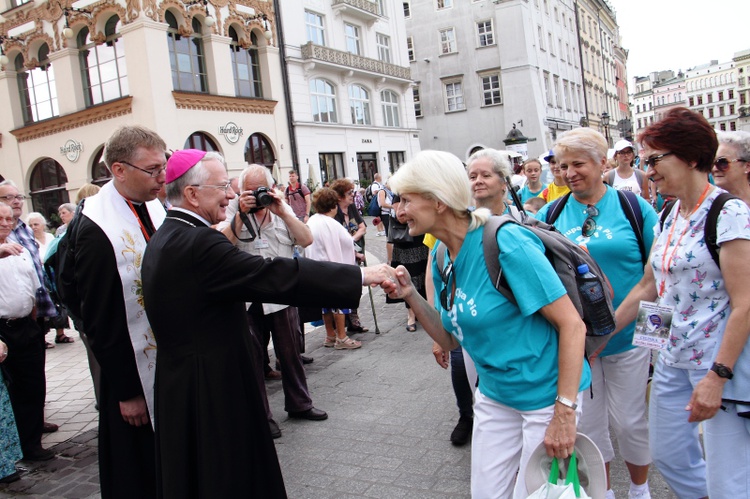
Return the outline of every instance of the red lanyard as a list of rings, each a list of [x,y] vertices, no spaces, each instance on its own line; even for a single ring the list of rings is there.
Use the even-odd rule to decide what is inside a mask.
[[[659,293],[660,298],[664,295],[666,284],[666,277],[675,255],[682,239],[689,229],[691,228],[689,220],[692,215],[697,211],[707,196],[711,188],[711,184],[707,184],[695,206],[685,217],[687,221],[686,225],[678,239],[668,259],[667,254],[673,235],[679,213],[680,205],[673,208],[675,212],[672,225],[667,239],[662,258],[662,265],[661,269],[662,273],[660,282]]]
[[[126,201],[131,210],[136,218],[139,224],[142,233],[147,243],[148,241],[149,243],[150,237],[143,223],[135,209],[134,206],[130,200],[126,199]]]

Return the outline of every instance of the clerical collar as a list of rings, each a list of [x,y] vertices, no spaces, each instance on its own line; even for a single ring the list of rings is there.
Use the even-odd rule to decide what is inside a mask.
[[[196,213],[180,207],[173,206],[170,211],[176,211],[184,213],[196,218],[202,222],[207,226],[210,227],[211,223]]]

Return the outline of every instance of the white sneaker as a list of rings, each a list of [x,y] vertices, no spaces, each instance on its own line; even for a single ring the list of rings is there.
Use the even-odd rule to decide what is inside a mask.
[[[605,495],[605,499],[615,499],[615,495],[613,490],[612,489],[608,489]]]
[[[650,492],[650,491],[647,487],[645,490],[638,492],[629,491],[628,498],[631,499],[651,499]]]
[[[381,231],[377,233],[377,236],[380,237],[387,235],[385,231]]]

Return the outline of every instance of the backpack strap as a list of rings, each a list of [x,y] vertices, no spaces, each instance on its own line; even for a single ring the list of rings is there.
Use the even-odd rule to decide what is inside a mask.
[[[717,243],[717,224],[720,213],[727,201],[738,198],[727,192],[722,192],[713,201],[708,213],[704,228],[704,238],[708,250],[715,264],[721,269],[720,264],[718,251],[719,247]]]
[[[509,301],[514,304],[518,304],[502,273],[502,269],[499,262],[499,253],[500,251],[497,239],[497,234],[501,227],[507,223],[520,224],[512,215],[505,215],[501,216],[491,216],[485,225],[483,231],[482,241],[485,263],[493,286]]]
[[[637,240],[641,255],[643,266],[647,263],[648,256],[643,236],[644,227],[643,226],[643,216],[637,195],[630,191],[623,191],[617,190],[618,197],[624,213],[629,222]]]
[[[613,169],[608,172],[604,181],[612,187],[615,179],[615,170],[617,169]]]
[[[571,194],[570,192],[565,195],[553,201],[546,215],[546,223],[552,226],[561,213]]]

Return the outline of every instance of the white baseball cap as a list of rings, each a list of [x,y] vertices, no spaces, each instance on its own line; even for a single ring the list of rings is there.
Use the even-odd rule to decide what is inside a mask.
[[[604,499],[607,491],[605,464],[601,453],[595,443],[589,437],[579,432],[576,437],[575,448],[580,485],[592,499]],[[549,480],[552,458],[547,455],[543,441],[533,452],[529,460],[525,474],[525,480],[528,496]],[[569,459],[560,460],[560,478],[564,479],[567,473]]]
[[[635,154],[636,150],[636,149],[630,141],[626,140],[623,139],[616,142],[614,148],[615,153],[618,153],[623,150],[627,148],[631,148]]]

